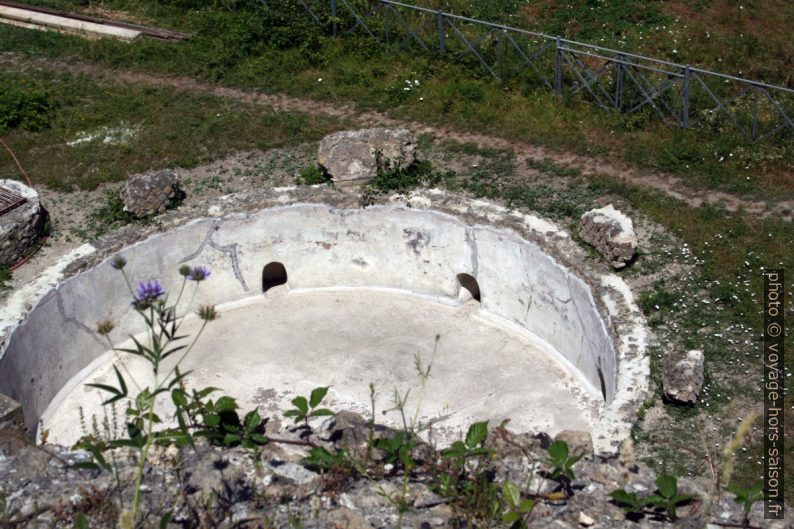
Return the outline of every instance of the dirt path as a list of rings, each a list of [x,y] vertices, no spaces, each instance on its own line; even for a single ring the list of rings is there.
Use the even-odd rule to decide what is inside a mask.
[[[428,125],[420,122],[397,119],[376,111],[361,111],[351,104],[335,105],[315,100],[296,98],[281,94],[267,94],[206,83],[187,77],[160,75],[128,70],[118,70],[87,63],[66,63],[37,58],[22,57],[15,54],[0,55],[0,67],[20,71],[45,68],[55,71],[89,75],[107,81],[132,83],[158,87],[169,87],[192,92],[197,92],[254,104],[268,106],[281,111],[293,111],[344,118],[364,127],[393,127],[406,128],[417,134],[432,134],[438,137],[463,143],[472,143],[484,148],[511,149],[516,155],[518,163],[522,165],[527,160],[541,161],[548,160],[558,165],[578,169],[583,176],[607,175],[643,187],[654,189],[696,208],[704,204],[723,205],[727,211],[743,210],[751,214],[765,217],[773,215],[790,222],[794,213],[794,200],[773,203],[747,200],[725,192],[710,190],[697,190],[690,188],[678,177],[663,173],[642,174],[629,168],[597,158],[556,151],[544,147],[498,137],[462,131],[452,127]]]

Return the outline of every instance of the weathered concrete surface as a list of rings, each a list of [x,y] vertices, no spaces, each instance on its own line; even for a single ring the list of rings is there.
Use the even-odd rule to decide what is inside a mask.
[[[241,200],[246,209],[215,218],[195,220],[119,250],[129,261],[127,271],[135,281],[158,277],[167,289],[174,290],[181,279],[176,270],[182,263],[210,265],[214,273],[196,297],[196,303],[223,303],[261,297],[262,270],[270,262],[284,263],[291,292],[346,288],[386,289],[449,304],[460,303],[458,273],[476,277],[482,298],[475,315],[533,344],[547,355],[549,364],[562,365],[577,381],[584,401],[604,402],[593,435],[596,451],[611,451],[629,433],[633,416],[647,389],[648,361],[645,352],[644,321],[626,284],[616,276],[596,274],[578,267],[580,251],[565,231],[544,219],[517,213],[484,201],[471,201],[435,190],[388,198],[384,204],[364,209],[294,202],[312,194],[308,190],[279,189],[264,197]],[[96,257],[89,262],[101,264],[78,273],[45,295],[16,330],[0,355],[0,390],[23,403],[27,424],[32,430],[56,393],[73,377],[107,350],[93,329],[98,321],[109,319],[119,322],[111,336],[116,342],[142,329],[129,315],[129,296],[116,271]],[[225,197],[209,210],[229,211],[230,200]],[[332,191],[317,190],[330,203],[340,200]],[[560,428],[577,429],[581,426],[560,424]],[[554,407],[556,403],[544,401],[543,406]],[[258,211],[265,204],[275,207]],[[536,404],[527,398],[527,408]]]
[[[290,408],[290,400],[319,386],[332,386],[326,401],[333,409],[350,409],[368,415],[369,382],[376,384],[379,410],[391,408],[395,388],[403,393],[419,384],[413,356],[419,354],[426,365],[433,361],[432,370],[420,411],[423,422],[434,421],[433,438],[445,445],[459,438],[474,420],[489,419],[494,425],[509,417],[511,428],[521,431],[545,431],[553,434],[564,428],[590,431],[596,427],[602,404],[582,391],[577,380],[530,341],[477,316],[474,304],[456,306],[387,290],[343,289],[289,291],[282,287],[222,309],[220,319],[210,323],[183,366],[194,371],[190,378],[192,387],[216,386],[237,399],[245,411],[259,405],[268,416]],[[77,384],[59,405],[50,408],[41,422],[52,442],[71,446],[81,435],[78,408],[82,406],[88,419],[93,413],[102,423],[101,394],[84,386],[84,382],[115,384],[115,374],[109,362]],[[147,363],[128,355],[123,361],[140,385],[152,379]],[[399,427],[398,414],[383,415],[378,420]],[[192,336],[201,325],[195,318],[182,329]],[[412,416],[419,392],[413,388],[407,407]],[[434,356],[435,335],[441,336]]]

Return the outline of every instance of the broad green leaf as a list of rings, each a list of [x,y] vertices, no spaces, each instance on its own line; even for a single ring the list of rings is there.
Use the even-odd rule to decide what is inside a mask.
[[[503,485],[503,495],[508,501],[511,507],[514,508],[518,507],[521,500],[519,488],[513,483],[509,481],[505,481]]]
[[[677,481],[675,477],[670,475],[660,475],[655,482],[657,486],[659,493],[665,498],[672,498],[676,494],[677,490]]]
[[[560,465],[567,460],[569,453],[569,449],[567,444],[563,441],[555,441],[549,446],[548,451],[552,458],[555,463]]]
[[[319,409],[313,410],[310,416],[312,417],[323,416],[332,416],[335,414],[329,409],[325,408],[321,408]]]
[[[240,436],[235,434],[227,433],[224,438],[223,440],[223,444],[228,446],[239,441],[240,441],[241,437]]]
[[[523,513],[527,513],[531,511],[535,505],[535,501],[531,499],[527,499],[523,501],[519,507],[519,511]]]
[[[205,398],[212,393],[216,391],[219,391],[219,388],[212,387],[208,387],[201,390],[196,393],[195,394],[198,399],[203,399]]]
[[[686,502],[692,499],[694,495],[688,494],[676,494],[670,501],[675,504]]]
[[[483,422],[476,422],[471,425],[468,430],[465,441],[466,446],[470,448],[474,448],[482,444],[487,437],[488,431],[488,420]]]
[[[634,510],[641,509],[641,505],[637,496],[636,493],[629,493],[623,489],[619,489],[612,492],[608,495],[616,502],[620,504],[631,508]]]
[[[508,524],[509,525],[514,523],[520,519],[520,514],[514,511],[510,511],[510,512],[504,514],[502,520],[504,524]]]
[[[172,390],[171,394],[172,400],[175,405],[179,407],[183,407],[187,405],[187,398],[184,391],[178,388],[173,390]]]
[[[262,420],[260,415],[257,410],[253,410],[247,414],[244,421],[246,429],[249,431],[252,431],[258,427]]]
[[[318,387],[311,392],[310,397],[309,403],[311,408],[317,407],[322,401],[325,397],[328,391],[329,387]]]
[[[254,433],[249,436],[250,439],[258,444],[267,444],[269,441],[267,437],[263,435]]]
[[[309,411],[309,406],[307,401],[305,397],[300,396],[295,398],[290,402],[304,415],[307,415]]]
[[[215,405],[217,411],[229,411],[236,410],[238,407],[236,402],[234,398],[227,396],[222,396],[216,401]]]
[[[207,414],[203,416],[203,421],[206,426],[213,427],[217,427],[220,423],[220,416],[216,414]]]

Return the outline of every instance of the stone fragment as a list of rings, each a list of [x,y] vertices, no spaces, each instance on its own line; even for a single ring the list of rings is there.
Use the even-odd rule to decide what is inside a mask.
[[[668,354],[664,361],[662,377],[664,394],[669,400],[680,403],[692,404],[696,402],[704,381],[704,356],[701,350],[692,350],[687,352],[673,352]]]
[[[178,177],[172,170],[161,170],[134,175],[130,178],[121,192],[121,197],[124,203],[124,211],[128,212],[136,217],[141,218],[164,212],[171,201],[181,196]]]
[[[603,208],[591,210],[582,215],[580,225],[580,237],[587,243],[593,246],[613,268],[618,269],[625,267],[635,256],[638,243],[631,219],[616,209],[611,204]]]
[[[317,161],[332,178],[334,182],[341,185],[363,183],[375,177],[379,169],[388,167],[406,169],[416,162],[417,144],[415,137],[406,129],[373,128],[353,131],[341,131],[326,136],[321,142],[318,150]]]
[[[571,455],[580,456],[580,455],[587,458],[592,458],[594,454],[594,448],[591,434],[585,431],[569,430],[563,430],[555,436],[555,441],[564,441],[567,445]]]
[[[337,448],[345,449],[349,451],[356,452],[365,447],[370,435],[370,425],[369,421],[360,415],[354,412],[343,410],[332,417],[323,423],[322,430],[329,441],[335,444]]]
[[[13,180],[0,179],[0,187],[4,188],[12,193],[25,199],[22,203],[0,215],[0,266],[12,266],[31,253],[37,246],[45,234],[46,221],[48,217],[47,212],[41,205],[38,192],[20,182]]]
[[[580,511],[578,520],[580,525],[587,527],[592,526],[595,522],[593,518],[585,513],[581,511]]]
[[[273,473],[282,478],[292,482],[298,485],[304,485],[312,483],[319,475],[303,466],[289,461],[272,460],[267,462],[267,466]]]
[[[372,529],[372,525],[360,514],[343,506],[329,513],[328,519],[331,525],[329,525],[335,529]]]

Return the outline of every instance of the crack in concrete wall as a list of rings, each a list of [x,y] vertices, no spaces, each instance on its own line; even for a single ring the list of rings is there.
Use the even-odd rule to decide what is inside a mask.
[[[212,240],[214,233],[220,229],[221,221],[219,218],[211,224],[205,238],[196,251],[180,260],[178,264],[183,264],[197,258],[204,250],[208,246],[220,252],[228,255],[231,262],[234,275],[243,288],[244,292],[248,292],[250,290],[240,270],[237,252],[237,243],[233,243],[225,246],[220,245]]]
[[[64,321],[74,325],[84,332],[88,334],[99,344],[103,347],[107,347],[107,343],[102,340],[91,328],[84,323],[73,316],[68,316],[64,307],[63,299],[59,289],[55,289],[54,292],[59,313]]]

